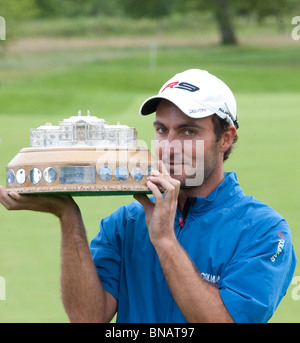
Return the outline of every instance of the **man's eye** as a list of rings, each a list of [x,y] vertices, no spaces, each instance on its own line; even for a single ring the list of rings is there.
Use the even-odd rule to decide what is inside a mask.
[[[194,135],[195,135],[195,131],[188,129],[186,129],[185,132],[185,134],[189,136]]]
[[[156,131],[161,134],[165,133],[166,131],[166,129],[161,127],[159,128],[157,128]]]

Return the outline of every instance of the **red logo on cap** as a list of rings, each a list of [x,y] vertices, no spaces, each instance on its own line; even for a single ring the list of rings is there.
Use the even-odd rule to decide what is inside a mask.
[[[176,81],[177,82],[172,82],[167,85],[161,92],[162,93],[165,89],[170,88],[177,88],[191,92],[195,92],[199,90],[200,88],[196,86],[186,82],[182,82]]]
[[[178,84],[180,82],[178,81],[174,82],[172,82],[167,85],[161,92],[162,92],[166,89],[168,88],[172,88]]]

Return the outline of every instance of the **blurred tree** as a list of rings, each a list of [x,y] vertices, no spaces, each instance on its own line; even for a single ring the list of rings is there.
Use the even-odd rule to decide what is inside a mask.
[[[65,1],[57,0],[34,0],[37,6],[40,11],[41,17],[71,17],[88,16],[111,15],[116,15],[120,14],[120,8],[121,0],[63,0]]]
[[[300,8],[299,0],[266,0],[262,1],[256,0],[251,0],[243,1],[239,2],[235,3],[236,13],[239,16],[251,16],[256,18],[257,22],[261,23],[268,17],[273,17],[277,20],[279,31],[285,31],[284,17],[288,14],[294,15],[299,12]]]
[[[39,17],[43,18],[48,17],[54,17],[59,15],[61,11],[60,6],[61,8],[60,2],[57,0],[34,0],[35,2],[35,4],[39,11]]]
[[[233,23],[236,16],[253,16],[259,23],[267,17],[273,16],[277,19],[280,29],[283,29],[284,22],[283,17],[288,13],[297,13],[296,9],[299,9],[299,0],[242,0],[244,1],[236,0],[212,0],[208,1],[202,0],[184,0],[186,1],[173,0],[177,2],[177,10],[184,12],[187,11],[197,11],[201,12],[206,11],[212,11],[214,14],[220,32],[222,44],[237,44],[237,40]]]
[[[4,17],[5,17],[6,21],[9,22],[16,22],[21,20],[25,20],[33,18],[38,15],[38,9],[35,3],[35,0],[21,0],[23,1],[16,0],[3,1],[3,0],[0,3],[0,15]]]
[[[233,24],[235,4],[238,3],[238,0],[212,0],[208,1],[202,0],[190,0],[180,1],[174,0],[177,1],[176,7],[178,11],[187,12],[195,11],[200,12],[209,11],[213,12],[221,36],[221,40],[222,44],[230,45],[231,44],[237,44],[237,40]],[[252,0],[243,0],[247,2]]]
[[[0,16],[4,17],[6,24],[6,40],[1,40],[0,50],[0,54],[3,55],[6,50],[7,44],[11,41],[16,37],[18,33],[19,25],[22,21],[31,19],[38,15],[38,10],[35,4],[34,0],[21,0],[23,1],[16,0],[2,1],[0,3]]]
[[[288,13],[293,13],[297,15],[299,8],[299,0],[212,0],[208,1],[204,0],[111,0],[22,0],[0,0],[0,16],[5,17],[7,24],[7,36],[13,35],[12,33],[15,29],[20,21],[33,18],[62,17],[109,16],[129,16],[137,19],[142,18],[151,18],[158,19],[159,28],[161,28],[165,18],[175,12],[183,16],[187,12],[212,12],[216,21],[220,34],[222,44],[237,44],[237,40],[234,25],[234,19],[238,16],[250,16],[254,18],[259,22],[263,21],[267,17],[271,16],[276,17],[280,30],[284,30],[284,16]]]
[[[214,13],[219,29],[221,35],[222,43],[222,44],[227,45],[233,45],[237,44],[237,40],[233,24],[233,14],[234,16],[233,10],[229,3],[230,0],[212,0],[211,3],[213,8],[212,9]]]
[[[177,4],[177,0],[143,0],[145,1],[137,0],[123,0],[121,5],[127,15],[136,18],[159,18],[164,17],[170,14],[174,9]]]

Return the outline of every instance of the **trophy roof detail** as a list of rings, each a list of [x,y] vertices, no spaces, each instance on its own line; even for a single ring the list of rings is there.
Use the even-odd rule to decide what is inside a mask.
[[[110,125],[103,119],[95,116],[91,116],[89,111],[87,112],[87,116],[82,116],[80,110],[77,116],[72,116],[69,118],[59,122],[59,126],[53,126],[50,122],[35,129],[30,129],[30,146],[35,148],[54,147],[90,146],[108,146],[112,147],[117,146],[136,147],[137,133],[135,128],[117,123],[117,125]]]

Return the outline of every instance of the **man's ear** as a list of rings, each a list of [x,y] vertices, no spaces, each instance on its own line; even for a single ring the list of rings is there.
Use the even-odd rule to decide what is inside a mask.
[[[236,134],[236,128],[233,126],[229,126],[223,134],[221,139],[220,142],[220,151],[224,153],[229,149],[233,142],[234,138]]]

